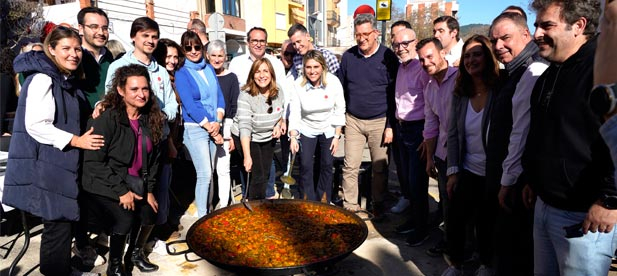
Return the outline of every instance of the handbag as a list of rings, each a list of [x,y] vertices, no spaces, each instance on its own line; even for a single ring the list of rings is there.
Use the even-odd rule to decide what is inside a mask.
[[[134,193],[143,198],[146,182],[147,184],[148,168],[147,150],[146,135],[141,131],[142,140],[142,161],[141,176],[135,176],[127,174],[125,181],[127,184],[129,189]]]

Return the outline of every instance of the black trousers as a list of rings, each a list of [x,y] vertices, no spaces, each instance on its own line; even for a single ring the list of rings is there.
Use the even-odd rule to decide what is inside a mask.
[[[119,204],[119,200],[115,200],[104,196],[90,193],[84,193],[87,204],[92,216],[97,219],[106,223],[111,229],[111,234],[125,235],[130,234],[132,226],[141,223],[141,225],[153,225],[155,222],[156,214],[149,204],[147,202],[145,194],[143,199],[136,202],[134,211],[124,209]]]
[[[305,136],[301,138],[301,148],[299,154],[301,162],[300,167],[300,183],[299,187],[301,187],[308,200],[316,201],[320,201],[325,193],[328,204],[331,198],[333,178],[333,157],[329,149],[334,137],[326,138],[324,134],[321,135],[311,138]],[[314,177],[314,163],[317,159],[317,177]],[[314,178],[318,179],[316,187]]]
[[[250,142],[250,151],[253,164],[252,165],[247,196],[248,199],[264,199],[266,196],[266,186],[269,179],[272,162],[274,155],[274,146],[276,142],[275,140],[264,142]],[[243,160],[244,156],[243,155],[240,139],[238,136],[232,135],[232,137],[239,153]],[[244,169],[243,165],[240,166]]]
[[[494,189],[488,189],[485,177],[474,174],[464,169],[459,175],[458,183],[455,188],[449,205],[448,216],[449,223],[446,229],[446,233],[448,244],[448,249],[451,259],[454,264],[461,264],[464,260],[464,251],[466,239],[466,226],[471,222],[476,230],[477,247],[480,258],[481,264],[492,265],[493,256],[494,256],[493,240],[495,225],[495,219],[498,208],[497,195],[493,194]]]
[[[522,191],[525,186],[519,183],[512,187],[512,191],[510,196],[506,201],[511,210],[509,213],[500,208],[496,221],[495,250],[497,275],[511,276],[520,275],[533,275],[533,218],[534,214],[533,209],[527,209],[524,205],[522,199]]]
[[[51,221],[43,220],[44,226],[41,239],[40,252],[40,274],[53,276],[60,275],[69,275],[71,271],[71,267],[70,263],[71,257],[71,246],[73,222],[67,221]]]

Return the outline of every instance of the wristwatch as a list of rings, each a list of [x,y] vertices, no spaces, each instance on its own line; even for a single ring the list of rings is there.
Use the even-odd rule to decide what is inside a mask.
[[[592,90],[589,96],[589,104],[591,108],[597,115],[602,116],[612,113],[615,109],[617,103],[617,99],[615,95],[615,91],[617,90],[617,83],[607,84],[609,85],[604,84],[596,85]]]
[[[617,196],[615,196],[603,195],[601,200],[602,204],[602,206],[610,210],[617,210]]]
[[[341,135],[339,134],[335,134],[334,137],[336,139],[340,139],[341,137]]]

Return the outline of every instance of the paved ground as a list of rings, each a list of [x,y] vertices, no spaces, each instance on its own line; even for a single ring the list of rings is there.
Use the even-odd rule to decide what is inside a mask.
[[[436,242],[439,230],[435,230],[430,239],[422,246],[413,248],[404,244],[405,237],[395,233],[394,227],[403,221],[404,217],[399,215],[389,214],[386,221],[379,223],[367,222],[369,233],[367,240],[347,258],[338,263],[337,267],[340,271],[335,275],[438,275],[445,269],[446,265],[443,258],[435,258],[427,255],[423,252]],[[235,275],[233,273],[220,269],[203,260],[187,261],[184,256],[162,256],[156,253],[150,253],[150,260],[159,265],[161,270],[143,275]],[[18,266],[18,275],[39,275],[38,268],[38,253],[40,242],[40,225],[33,229],[34,235],[31,239],[30,248]],[[8,268],[12,260],[16,257],[18,250],[22,248],[24,239],[21,237],[8,257],[0,262],[0,275],[8,275]],[[193,216],[194,209],[190,208],[182,219],[182,223],[185,227],[180,238],[182,239],[189,227],[197,218]],[[92,272],[104,273],[106,265],[92,268]],[[0,237],[0,243],[5,244],[11,237]],[[197,259],[197,255],[189,254],[187,259]],[[178,246],[177,250],[182,250],[184,246]],[[137,272],[133,275],[142,275],[141,273]],[[3,249],[0,253],[7,252]]]
[[[430,257],[424,252],[440,240],[440,230],[434,229],[431,233],[429,240],[419,247],[410,247],[405,244],[405,236],[396,234],[394,228],[405,220],[405,215],[388,214],[387,220],[379,223],[366,222],[369,232],[367,240],[349,256],[337,264],[338,271],[335,275],[373,276],[408,275],[439,275],[448,266],[442,257]],[[222,276],[236,274],[216,267],[192,254],[178,256],[160,255],[154,252],[149,255],[151,261],[161,266],[158,272],[150,273],[141,273],[136,270],[135,275],[213,275]],[[41,275],[38,271],[40,236],[41,226],[37,226],[32,229],[33,234],[29,249],[17,268],[17,275]],[[17,255],[18,251],[23,248],[23,237],[17,241],[14,248],[6,258],[0,260],[0,276],[8,275],[8,268]],[[169,240],[184,239],[187,229],[198,219],[194,216],[195,208],[191,205],[180,221],[184,227],[180,237],[176,237]],[[435,201],[438,197],[437,184],[432,178],[428,189],[431,196],[431,211],[435,210],[437,205]],[[398,184],[393,170],[391,170],[390,177],[389,189],[395,193],[398,189]],[[107,265],[103,265],[89,269],[93,272],[104,274]],[[6,245],[14,236],[0,236],[0,245]],[[6,246],[0,246],[0,258],[6,254]],[[76,265],[80,261],[74,256],[73,260]],[[102,247],[98,249],[104,254],[106,249]],[[610,272],[610,276],[617,276],[617,272]],[[177,250],[186,249],[182,246],[176,246]],[[473,272],[472,268],[467,272]]]

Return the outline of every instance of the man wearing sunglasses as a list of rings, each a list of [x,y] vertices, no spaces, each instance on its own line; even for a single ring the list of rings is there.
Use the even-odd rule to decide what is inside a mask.
[[[377,23],[375,17],[370,14],[358,14],[354,21],[354,29],[357,45],[349,49],[343,54],[338,75],[343,87],[347,107],[345,132],[343,180],[344,207],[349,210],[356,211],[360,209],[358,198],[358,175],[364,147],[367,142],[370,151],[372,166],[372,198],[374,221],[381,221],[385,218],[383,201],[387,192],[388,157],[387,146],[392,142],[393,134],[391,126],[394,122],[394,96],[395,80],[399,64],[398,57],[388,48],[378,43],[377,38],[379,34],[376,28]]]

